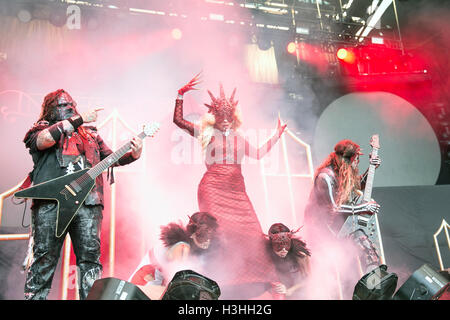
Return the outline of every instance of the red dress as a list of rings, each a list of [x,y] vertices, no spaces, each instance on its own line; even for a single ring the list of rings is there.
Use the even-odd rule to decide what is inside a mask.
[[[244,288],[244,284],[261,284],[265,291],[270,288],[270,283],[278,281],[274,265],[265,247],[265,240],[259,221],[246,191],[244,180],[241,171],[241,162],[244,155],[259,159],[267,153],[278,139],[277,135],[272,138],[263,147],[258,149],[254,148],[238,133],[232,131],[228,136],[223,135],[221,131],[216,131],[206,149],[206,165],[207,169],[198,187],[198,200],[199,210],[213,214],[218,220],[222,246],[219,258],[209,264],[209,272],[205,275],[216,281],[222,289],[231,286],[238,286]],[[192,123],[183,119],[182,100],[177,99],[174,116],[174,121],[179,127],[188,131],[192,136],[197,137],[200,133],[198,127]]]

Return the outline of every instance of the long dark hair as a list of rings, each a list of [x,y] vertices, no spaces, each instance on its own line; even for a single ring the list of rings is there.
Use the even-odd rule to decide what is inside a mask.
[[[337,178],[337,183],[338,183],[336,204],[339,206],[348,201],[351,194],[354,191],[361,188],[358,168],[352,168],[352,159],[359,151],[359,146],[349,140],[343,140],[336,145],[335,149],[336,151],[329,154],[328,156],[316,170],[314,178],[315,180],[323,168],[331,167]]]

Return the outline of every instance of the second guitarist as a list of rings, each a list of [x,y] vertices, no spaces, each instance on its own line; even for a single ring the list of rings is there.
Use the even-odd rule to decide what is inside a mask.
[[[363,175],[359,175],[358,165],[359,163],[359,157],[362,153],[359,145],[350,140],[346,139],[339,142],[335,145],[334,149],[318,168],[315,173],[314,180],[314,184],[307,203],[305,210],[304,222],[309,234],[319,236],[328,236],[332,239],[336,238],[347,217],[353,214],[369,213],[370,214],[378,213],[380,206],[374,201],[364,202],[359,204],[355,203],[355,199],[359,197],[364,188],[368,170]],[[366,269],[370,270],[374,266],[379,265],[379,257],[373,245],[364,233],[358,231],[351,235],[352,238],[363,251],[363,259]],[[368,161],[377,167],[382,163],[378,156]]]
[[[96,121],[98,112],[101,108],[91,110],[83,114],[79,114],[76,108],[76,103],[66,91],[60,89],[50,93],[44,98],[39,119],[25,135],[24,142],[32,157],[34,165],[31,178],[35,185],[85,168],[92,167],[112,153],[94,128],[82,125]],[[59,258],[65,236],[55,237],[57,206],[55,201],[47,200],[33,200],[32,209],[32,238],[33,242],[31,263],[27,271],[25,287],[25,299],[46,299],[51,287],[53,277]],[[100,238],[103,204],[103,177],[99,175],[93,188],[67,230],[71,238],[78,268],[79,289],[80,299],[85,299],[95,280],[101,278],[102,266],[100,262]],[[131,143],[131,150],[120,159],[116,165],[123,165],[131,163],[140,157],[142,150],[142,140],[134,137]]]

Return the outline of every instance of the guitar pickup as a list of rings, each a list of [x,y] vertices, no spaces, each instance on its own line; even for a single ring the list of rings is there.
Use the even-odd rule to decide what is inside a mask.
[[[76,193],[67,185],[65,185],[65,188],[74,196],[76,196]]]
[[[75,191],[76,192],[82,191],[81,190],[82,188],[80,186],[76,181],[74,181],[68,185]]]
[[[362,226],[367,227],[369,220],[369,219],[362,217],[358,217],[358,224]]]

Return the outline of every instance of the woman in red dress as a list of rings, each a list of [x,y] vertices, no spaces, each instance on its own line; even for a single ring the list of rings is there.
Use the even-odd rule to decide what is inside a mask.
[[[211,273],[206,275],[217,282],[222,289],[224,299],[245,299],[257,297],[271,288],[271,283],[278,281],[274,266],[265,249],[263,233],[257,216],[246,192],[244,180],[241,171],[241,163],[244,156],[260,159],[266,154],[279,139],[286,127],[279,119],[276,132],[261,148],[254,148],[238,130],[241,123],[241,119],[237,103],[234,99],[236,88],[229,99],[226,98],[222,85],[220,85],[220,94],[217,98],[208,90],[212,102],[206,105],[209,110],[203,117],[200,125],[185,120],[183,116],[183,95],[194,88],[198,84],[199,74],[187,84],[178,90],[174,114],[174,123],[179,127],[186,130],[190,135],[200,140],[205,156],[205,160],[207,169],[198,187],[198,203],[200,211],[208,212],[217,217],[221,229],[222,243],[220,258],[216,263],[210,265]]]

